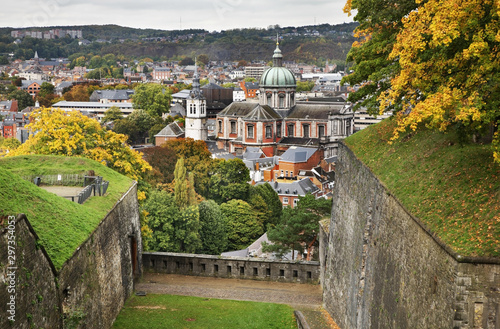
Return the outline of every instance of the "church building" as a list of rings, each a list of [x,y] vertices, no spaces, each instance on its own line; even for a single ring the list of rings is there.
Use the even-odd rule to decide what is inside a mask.
[[[354,114],[352,110],[352,106],[343,100],[338,102],[297,102],[295,97],[296,89],[296,78],[290,70],[282,66],[283,58],[278,41],[273,57],[273,66],[265,71],[262,75],[259,83],[260,93],[258,103],[246,102],[234,102],[228,106],[217,115],[216,124],[216,135],[218,147],[236,155],[242,155],[248,147],[258,147],[268,156],[281,155],[291,146],[315,147],[322,150],[325,158],[336,155],[338,141],[354,133]]]

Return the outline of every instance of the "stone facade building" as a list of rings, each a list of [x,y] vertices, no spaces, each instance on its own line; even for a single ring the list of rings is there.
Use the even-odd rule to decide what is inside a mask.
[[[326,157],[335,156],[338,141],[354,133],[354,114],[351,106],[344,101],[318,104],[313,104],[306,102],[298,103],[295,96],[296,88],[296,79],[290,70],[282,66],[283,57],[278,44],[273,56],[273,66],[263,73],[259,82],[259,102],[234,102],[217,115],[216,134],[219,148],[238,155],[244,154],[246,147],[260,147],[266,156],[280,155],[293,145],[315,147],[321,149]]]

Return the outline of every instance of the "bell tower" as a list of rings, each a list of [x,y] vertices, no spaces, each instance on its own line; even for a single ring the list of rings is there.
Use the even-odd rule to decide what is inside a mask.
[[[208,138],[207,119],[207,115],[206,100],[200,89],[200,81],[195,58],[195,71],[193,77],[192,89],[186,101],[185,138],[191,138],[195,140],[205,140]]]

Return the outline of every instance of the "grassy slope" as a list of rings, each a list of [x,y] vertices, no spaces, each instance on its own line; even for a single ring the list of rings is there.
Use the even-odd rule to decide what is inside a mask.
[[[25,213],[33,227],[39,236],[42,244],[58,270],[62,267],[65,261],[70,258],[78,246],[87,239],[107,213],[132,184],[131,180],[96,162],[88,159],[53,156],[41,156],[20,156],[0,159],[0,213],[7,215]],[[76,173],[84,173],[89,170],[93,170],[110,182],[107,195],[103,197],[92,197],[82,205],[64,199],[37,187],[32,183],[22,180],[19,176],[34,174],[40,175]]]
[[[129,299],[114,323],[113,328],[125,329],[130,328],[136,329],[147,328],[165,329],[176,328],[265,328],[296,328],[295,320],[293,314],[293,309],[288,305],[227,300],[209,299],[194,297],[163,295],[148,295],[144,297],[133,296]]]
[[[500,256],[500,166],[493,163],[492,151],[490,145],[469,144],[460,146],[455,135],[442,133],[423,129],[417,133],[407,133],[391,145],[387,143],[391,135],[393,120],[386,120],[348,137],[345,142],[354,152],[384,183],[411,213],[420,219],[447,244],[460,254],[466,256]]]

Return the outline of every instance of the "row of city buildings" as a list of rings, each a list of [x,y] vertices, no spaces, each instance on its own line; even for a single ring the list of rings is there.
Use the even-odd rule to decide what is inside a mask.
[[[339,141],[370,124],[381,119],[371,117],[362,111],[354,113],[351,104],[346,101],[347,94],[350,90],[339,85],[342,74],[314,72],[302,74],[286,66],[278,44],[273,55],[273,67],[263,67],[254,75],[259,78],[254,82],[237,81],[237,88],[224,88],[210,75],[218,70],[201,69],[196,65],[184,67],[174,67],[156,71],[166,74],[160,78],[170,78],[166,73],[182,72],[185,83],[192,83],[192,90],[186,89],[174,94],[169,115],[185,118],[168,125],[155,136],[156,145],[160,145],[169,139],[188,138],[205,141],[215,158],[241,158],[250,170],[252,184],[270,183],[278,194],[284,206],[294,206],[300,196],[311,193],[318,197],[328,197],[334,183],[334,168]],[[89,102],[57,102],[54,106],[68,111],[78,110],[100,120],[111,106],[118,107],[126,117],[134,110],[131,100],[134,90],[96,90],[92,95]],[[23,80],[21,88],[27,91],[36,99],[40,87],[44,80]],[[4,117],[15,123],[19,131],[28,122],[26,112],[17,115],[12,109]],[[297,93],[297,78],[315,81],[315,86],[310,93]],[[21,141],[26,137],[12,129],[4,129],[3,136],[18,136]],[[56,93],[76,82],[63,81],[56,86]],[[31,63],[38,67],[45,62],[35,56]],[[212,81],[201,87],[202,77]],[[173,80],[163,80],[167,86]]]

